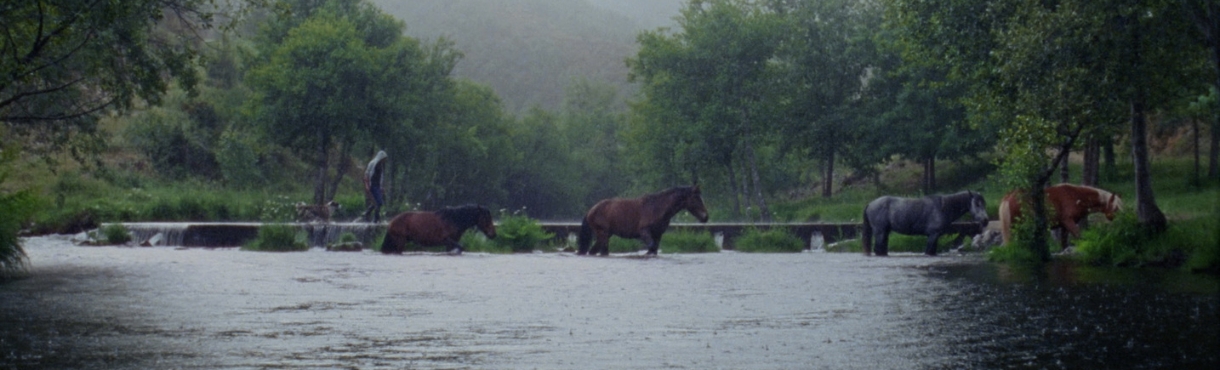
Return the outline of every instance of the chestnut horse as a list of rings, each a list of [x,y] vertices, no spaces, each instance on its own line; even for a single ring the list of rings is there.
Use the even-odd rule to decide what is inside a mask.
[[[1115,213],[1122,210],[1122,200],[1118,195],[1105,190],[1092,187],[1067,184],[1061,184],[1046,188],[1045,192],[1047,202],[1053,210],[1049,224],[1052,229],[1062,229],[1059,236],[1059,240],[1063,249],[1067,248],[1067,233],[1079,239],[1080,233],[1079,223],[1091,213],[1104,213],[1108,220],[1113,220]],[[1022,199],[1024,192],[1020,190],[1012,190],[1002,199],[998,210],[1002,228],[1003,243],[1007,244],[1012,240],[1011,229],[1014,220],[1021,216]]]
[[[611,235],[627,238],[641,239],[648,248],[647,255],[656,255],[662,235],[668,227],[672,218],[680,211],[687,210],[701,222],[706,223],[708,219],[708,213],[704,206],[699,187],[695,185],[690,187],[675,187],[656,193],[628,199],[616,198],[602,200],[593,206],[583,218],[578,240],[578,255],[595,254],[606,256],[609,252],[609,239]],[[595,236],[596,242],[590,251],[590,243]]]
[[[387,254],[401,254],[406,243],[410,242],[423,246],[445,246],[450,254],[462,254],[463,247],[459,242],[462,235],[467,229],[475,226],[489,238],[495,239],[496,232],[491,213],[487,208],[477,205],[467,205],[458,207],[447,207],[434,212],[408,212],[397,215],[389,222],[380,252]]]
[[[933,256],[937,254],[937,240],[953,222],[967,213],[971,214],[976,222],[985,227],[988,221],[984,196],[971,190],[948,195],[933,195],[920,198],[903,198],[891,196],[882,196],[869,203],[864,210],[861,237],[865,256],[874,253],[878,256],[888,256],[888,236],[891,231],[907,235],[927,235],[927,242],[924,253]]]

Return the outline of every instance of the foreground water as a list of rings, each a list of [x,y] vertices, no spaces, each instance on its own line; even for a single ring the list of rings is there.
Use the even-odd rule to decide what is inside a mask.
[[[77,247],[57,236],[26,239],[31,265],[28,278],[0,284],[0,368],[556,368],[786,369],[791,368],[1213,368],[1220,363],[1217,279],[1162,271],[1124,271],[1089,269],[1062,264],[1034,272],[1008,268],[961,256],[868,258],[850,253],[664,255],[658,258],[580,257],[564,254],[440,256],[428,255],[384,256],[370,252],[257,253],[228,249]]]

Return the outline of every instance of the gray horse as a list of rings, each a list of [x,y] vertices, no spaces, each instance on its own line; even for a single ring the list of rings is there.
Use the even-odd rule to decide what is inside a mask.
[[[951,223],[969,212],[984,228],[988,220],[985,201],[981,194],[970,190],[948,195],[933,195],[921,198],[905,198],[890,196],[883,196],[870,202],[864,211],[862,237],[864,251],[867,256],[875,250],[877,256],[888,256],[888,236],[891,231],[907,235],[926,235],[928,239],[924,254],[929,255],[937,255],[937,240]],[[872,237],[877,241],[875,248],[872,243]]]

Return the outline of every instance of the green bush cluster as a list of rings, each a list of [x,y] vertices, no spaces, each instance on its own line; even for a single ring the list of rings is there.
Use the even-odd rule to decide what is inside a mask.
[[[126,244],[132,240],[132,236],[128,229],[121,223],[106,224],[98,230],[96,239],[101,243],[111,245],[115,245]]]
[[[804,250],[804,242],[787,230],[780,228],[774,228],[767,230],[762,230],[755,228],[750,228],[734,241],[735,249],[740,252],[755,253],[798,253]]]
[[[672,230],[663,234],[658,252],[671,253],[712,253],[720,251],[711,233],[707,232],[682,231]],[[609,241],[609,253],[637,253],[645,248],[641,240],[616,237],[611,237]]]
[[[497,237],[493,242],[502,247],[506,247],[514,252],[530,252],[537,248],[545,241],[552,239],[555,234],[546,232],[536,220],[523,215],[505,215],[500,218],[500,223],[497,227]]]
[[[714,237],[710,232],[680,231],[670,231],[663,235],[660,245],[660,249],[667,253],[712,253],[719,252],[720,248],[716,245]]]
[[[30,221],[40,207],[40,201],[32,190],[8,191],[5,187],[0,186],[0,281],[20,271],[25,267],[26,255],[18,235],[23,226]],[[9,164],[16,160],[18,149],[13,146],[0,150],[0,185],[3,185],[9,176]]]
[[[282,252],[299,251],[305,251],[309,249],[307,238],[304,232],[292,226],[280,224],[268,224],[260,227],[257,238],[243,246],[241,250],[256,251]]]
[[[1152,233],[1139,223],[1134,212],[1123,212],[1113,222],[1097,225],[1084,231],[1081,238],[1076,241],[1078,256],[1081,260],[1091,264],[1115,266],[1140,266],[1153,265],[1171,267],[1182,267],[1192,270],[1216,270],[1220,265],[1220,212],[1197,218],[1169,223],[1169,228],[1162,233]]]

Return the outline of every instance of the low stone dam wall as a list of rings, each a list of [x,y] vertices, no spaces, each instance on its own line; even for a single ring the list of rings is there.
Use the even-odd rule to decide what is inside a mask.
[[[122,223],[131,233],[134,241],[142,245],[198,247],[230,247],[239,246],[257,237],[258,229],[265,223],[249,222],[166,222],[149,222],[145,223]],[[858,237],[861,225],[857,223],[676,223],[670,225],[669,231],[681,230],[698,232],[703,231],[711,233],[723,249],[733,249],[733,240],[751,228],[765,230],[777,228],[785,229],[803,239],[807,248],[817,249],[824,245]],[[323,246],[337,241],[342,234],[351,233],[366,246],[371,246],[379,240],[385,231],[385,224],[355,223],[283,223],[299,228],[307,233],[312,246]],[[580,222],[540,222],[541,226],[548,232],[555,234],[556,241],[566,240],[573,245],[580,229]],[[978,224],[967,222],[953,223],[946,235],[955,234],[971,236],[981,233],[982,229]]]

